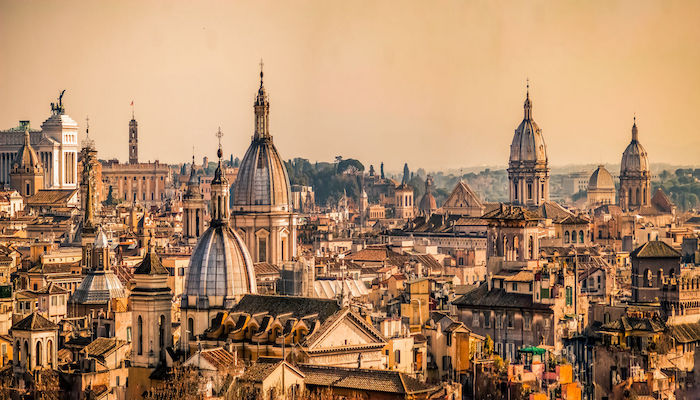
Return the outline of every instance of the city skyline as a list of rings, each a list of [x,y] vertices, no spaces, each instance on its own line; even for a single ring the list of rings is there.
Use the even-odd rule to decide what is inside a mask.
[[[22,62],[6,63],[0,75],[0,90],[7,95],[0,102],[0,122],[5,130],[28,118],[35,129],[49,116],[49,105],[64,88],[66,112],[76,120],[84,137],[86,115],[90,116],[91,134],[103,159],[117,158],[126,163],[131,100],[140,129],[141,159],[175,163],[189,161],[194,144],[196,156],[214,158],[217,126],[222,126],[224,152],[241,158],[253,131],[253,98],[258,85],[259,58],[265,58],[265,79],[271,102],[271,131],[285,159],[298,157],[331,162],[336,155],[358,159],[367,165],[384,161],[387,171],[399,170],[404,163],[429,170],[506,164],[512,134],[521,119],[526,79],[530,78],[534,117],[544,132],[550,165],[617,163],[631,136],[632,118],[636,113],[640,135],[653,163],[698,164],[694,150],[700,145],[693,112],[700,104],[700,80],[694,72],[700,64],[700,54],[693,44],[698,28],[692,25],[692,3],[675,4],[617,2],[599,13],[602,3],[584,5],[535,3],[504,8],[481,3],[428,8],[417,2],[396,10],[387,2],[359,8],[335,4],[323,7],[313,2],[289,9],[284,4],[212,3],[208,9],[180,3],[41,4],[5,3],[0,18],[0,51]],[[381,24],[383,19],[401,18],[403,24]],[[81,21],[79,26],[63,26],[68,17]],[[21,40],[13,40],[13,32],[23,32]],[[163,138],[176,145],[162,146]]]

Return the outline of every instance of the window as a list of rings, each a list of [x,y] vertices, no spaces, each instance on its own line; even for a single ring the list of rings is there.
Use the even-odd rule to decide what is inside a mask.
[[[499,355],[503,355],[503,343],[499,342],[498,341],[495,345],[495,353]]]
[[[532,183],[529,183],[527,184],[528,200],[532,200]]]
[[[401,359],[401,354],[400,350],[395,350],[394,355],[394,360],[396,364],[399,364]]]
[[[570,235],[569,231],[565,231],[564,238],[564,243],[569,243],[570,241]]]
[[[137,343],[137,354],[142,356],[143,352],[143,325],[141,316],[139,316],[137,322],[137,336],[138,334]]]
[[[511,313],[507,313],[507,328],[509,329],[513,329],[514,327],[514,315]]]
[[[484,327],[486,328],[490,328],[491,326],[491,318],[490,311],[486,312],[484,312]]]
[[[517,291],[518,290],[518,286],[516,282],[514,282],[513,281],[512,286],[513,291]]]
[[[500,314],[496,314],[495,321],[495,328],[497,329],[501,329],[502,327],[502,315]]]
[[[263,237],[259,237],[258,240],[258,262],[264,262],[266,261],[267,249],[267,238]]]
[[[571,306],[573,303],[573,292],[572,287],[568,286],[566,288],[566,292],[565,296],[566,304],[567,306]]]
[[[584,233],[581,229],[579,232],[579,243],[584,243]]]
[[[452,344],[452,337],[451,333],[447,333],[446,338],[446,344],[447,346],[451,346]]]
[[[530,314],[524,314],[523,319],[523,329],[526,330],[530,330],[531,328],[531,322],[532,318],[531,318]]]
[[[479,327],[479,313],[474,312],[473,314],[472,312],[472,326],[475,327]]]
[[[126,330],[126,338],[127,342],[131,342],[131,327],[127,327]]]

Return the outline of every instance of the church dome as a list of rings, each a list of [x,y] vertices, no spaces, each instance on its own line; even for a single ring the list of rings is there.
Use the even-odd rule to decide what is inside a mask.
[[[638,140],[638,130],[635,121],[632,128],[632,139],[631,141],[623,153],[621,164],[621,175],[624,176],[631,174],[635,175],[648,173],[649,167],[647,152]]]
[[[419,206],[419,211],[424,214],[430,214],[437,210],[437,205],[436,200],[432,194],[432,177],[428,176],[426,179],[425,189],[425,193],[421,199]]]
[[[245,294],[257,292],[253,261],[244,243],[238,234],[225,223],[213,223],[200,238],[190,258],[188,275],[186,280],[182,306],[186,308],[225,308],[232,307],[234,302]]]
[[[612,175],[608,171],[603,165],[599,165],[597,169],[594,171],[589,180],[588,186],[588,190],[599,190],[603,189],[606,190],[615,189],[614,181]]]
[[[287,170],[275,146],[269,131],[269,101],[263,84],[261,71],[261,84],[254,103],[255,115],[255,131],[252,142],[245,155],[240,165],[234,187],[233,206],[233,212],[239,211],[243,208],[254,206],[265,206],[282,211],[290,211],[290,185]]]
[[[31,146],[30,141],[30,134],[28,130],[25,131],[24,143],[18,152],[14,162],[14,170],[18,172],[43,172],[43,168],[36,152]]]
[[[532,118],[532,105],[528,91],[524,105],[524,118],[515,131],[511,146],[510,162],[511,166],[516,166],[517,164],[525,162],[530,163],[547,163],[546,145],[541,130],[537,124]]]

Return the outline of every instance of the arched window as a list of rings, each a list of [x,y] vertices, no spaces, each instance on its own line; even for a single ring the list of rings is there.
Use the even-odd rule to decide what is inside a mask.
[[[22,355],[23,356],[24,366],[27,367],[29,366],[29,357],[30,357],[28,341],[25,340],[24,343],[24,347]]]
[[[534,259],[534,240],[533,236],[529,236],[528,245],[528,249],[529,257],[530,259]]]
[[[194,341],[194,323],[193,318],[189,318],[188,321],[188,336],[190,341]]]
[[[21,352],[21,347],[20,342],[18,339],[15,343],[14,350],[14,364],[17,365],[21,365],[21,362],[23,359]]]
[[[52,370],[54,367],[54,363],[53,356],[54,352],[53,348],[53,344],[52,340],[49,339],[47,342],[47,353],[46,355],[47,359],[47,363]]]
[[[138,315],[137,326],[137,354],[142,356],[143,352],[143,326],[142,317]]]
[[[628,205],[632,205],[633,203],[632,191],[631,187],[628,191]]]
[[[636,203],[634,204],[639,205],[641,204],[640,197],[640,192],[638,187],[636,190]]]
[[[570,241],[570,235],[569,231],[565,231],[564,238],[564,243],[567,243],[567,245]]]
[[[671,268],[669,272],[669,278],[675,278],[675,269],[673,268]]]
[[[159,321],[159,351],[162,355],[163,354],[163,350],[165,346],[165,337],[166,333],[165,330],[165,319],[164,315],[161,315]]]
[[[647,268],[644,272],[644,285],[645,287],[649,287],[653,286],[652,275],[651,271]]]
[[[38,367],[43,365],[42,358],[42,345],[41,341],[37,341],[36,345],[35,360],[35,365]]]
[[[580,230],[579,233],[579,243],[583,244],[584,242],[584,234],[583,230]]]
[[[663,277],[664,279],[663,273],[663,269],[659,269],[659,270],[657,273],[657,284],[659,287],[663,285]]]
[[[571,242],[573,243],[577,243],[577,237],[575,229],[574,231],[571,231]]]

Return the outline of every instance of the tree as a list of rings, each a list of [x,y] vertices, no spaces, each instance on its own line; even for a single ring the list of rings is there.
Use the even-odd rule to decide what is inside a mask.
[[[494,343],[490,335],[487,335],[485,340],[484,343],[484,355],[488,357],[492,355],[494,350]]]

